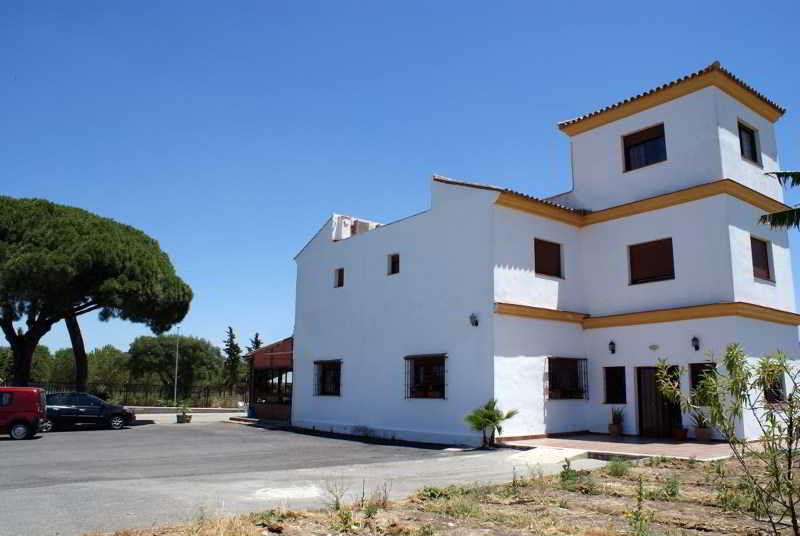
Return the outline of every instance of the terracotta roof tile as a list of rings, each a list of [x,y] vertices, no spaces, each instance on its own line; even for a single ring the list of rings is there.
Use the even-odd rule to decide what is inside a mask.
[[[569,126],[636,101],[648,96],[661,92],[667,89],[712,72],[716,71],[721,73],[737,84],[742,88],[751,93],[756,97],[779,112],[779,115],[783,115],[786,110],[750,86],[723,67],[719,61],[715,61],[710,65],[703,69],[665,84],[639,94],[614,104],[569,120],[558,123],[559,129],[563,129]]]
[[[584,210],[576,209],[540,198],[534,197],[508,188],[454,179],[438,175],[434,175],[433,180],[439,182],[460,186],[496,191],[501,193],[505,193],[521,197],[525,199],[547,205],[577,214],[584,214],[589,213]]]

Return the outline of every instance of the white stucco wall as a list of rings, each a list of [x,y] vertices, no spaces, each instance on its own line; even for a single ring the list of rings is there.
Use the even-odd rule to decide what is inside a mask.
[[[544,374],[545,360],[549,356],[581,358],[586,357],[582,328],[578,324],[530,319],[504,315],[495,315],[494,326],[495,339],[494,358],[495,364],[494,391],[502,409],[519,408],[520,414],[509,421],[504,427],[503,436],[515,436],[536,435],[586,430],[589,423],[586,419],[589,400],[546,400],[544,394]]]
[[[712,88],[714,92],[723,175],[777,200],[783,201],[783,192],[778,181],[774,177],[765,175],[766,172],[779,170],[778,156],[774,125],[769,121],[717,88]],[[757,131],[757,147],[760,152],[760,164],[754,164],[741,156],[738,126],[739,120]]]
[[[727,203],[734,296],[734,301],[742,301],[794,312],[796,307],[788,234],[787,230],[775,229],[757,222],[762,212],[755,207],[732,198],[728,198]],[[751,244],[751,236],[767,241],[769,245],[771,281],[767,281],[754,277],[753,270]]]
[[[553,220],[497,205],[493,211],[494,225],[496,232],[494,243],[494,291],[495,301],[563,310],[582,311],[586,308],[583,295],[583,258],[579,243],[579,229]],[[561,244],[563,279],[534,273],[534,240],[537,238]]]
[[[733,290],[727,229],[726,196],[716,196],[587,227],[580,231],[580,245],[585,261],[582,265],[586,308],[583,312],[597,316],[701,304],[733,301]],[[630,285],[628,245],[672,237],[675,278],[670,280]]]
[[[607,433],[612,407],[623,407],[625,412],[624,434],[639,434],[636,368],[656,366],[660,357],[685,369],[680,381],[682,390],[687,396],[690,389],[689,364],[713,361],[720,363],[727,346],[732,343],[741,343],[748,356],[758,357],[782,350],[796,360],[798,347],[795,327],[736,317],[730,317],[586,330],[575,324],[497,315],[494,323],[495,339],[495,394],[503,409],[516,408],[521,412],[504,427],[504,436],[523,436],[586,430],[599,433]],[[588,358],[589,400],[544,400],[544,362],[548,356]],[[626,404],[605,404],[604,367],[626,366]],[[746,415],[740,428],[749,439],[758,438],[758,427],[752,415]],[[701,350],[695,351],[690,344],[693,336],[700,338]],[[691,416],[684,414],[682,420],[693,436]],[[609,353],[608,344],[613,340],[616,345],[616,354]]]
[[[763,174],[778,169],[777,149],[773,124],[719,89],[712,86],[577,135],[570,138],[573,167],[573,191],[551,198],[577,208],[598,210],[670,192],[724,178],[730,178],[766,195],[782,201],[783,194],[776,180]],[[625,173],[622,136],[659,124],[664,123],[667,160]],[[757,130],[761,161],[759,166],[741,158],[738,132],[739,119]]]
[[[573,192],[568,198],[571,204],[578,208],[597,210],[674,191],[722,177],[722,171],[715,113],[715,95],[711,87],[571,137],[574,185]],[[659,124],[664,123],[667,159],[668,160],[625,173],[622,136]]]
[[[492,206],[496,192],[450,186],[454,199],[440,198],[432,210],[336,243],[329,240],[327,231],[319,234],[297,259],[298,271],[295,340],[295,386],[293,396],[292,422],[298,426],[351,433],[354,427],[367,427],[376,434],[410,440],[474,444],[480,437],[467,429],[463,415],[492,398],[492,290],[491,270]],[[447,353],[447,399],[405,399],[405,355]],[[314,360],[342,359],[341,397],[313,396]],[[387,254],[400,253],[400,273],[387,277]],[[345,287],[333,288],[333,271],[338,267],[345,267]],[[470,313],[479,314],[479,327],[470,326]]]

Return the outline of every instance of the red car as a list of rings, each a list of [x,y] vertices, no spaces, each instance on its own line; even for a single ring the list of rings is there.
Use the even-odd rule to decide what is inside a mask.
[[[0,433],[8,433],[12,439],[18,440],[31,438],[39,431],[40,421],[46,417],[46,404],[45,391],[39,388],[19,387],[0,387]]]

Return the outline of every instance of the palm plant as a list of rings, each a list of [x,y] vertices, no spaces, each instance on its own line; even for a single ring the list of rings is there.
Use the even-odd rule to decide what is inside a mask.
[[[478,431],[482,433],[482,446],[493,446],[495,443],[496,434],[502,434],[502,426],[504,422],[517,415],[519,411],[515,409],[504,412],[498,408],[498,402],[495,398],[487,402],[483,407],[477,408],[465,416],[465,421],[474,431]],[[487,440],[487,431],[489,431],[489,436]]]
[[[800,228],[800,207],[794,207],[786,210],[761,216],[760,222],[769,225],[773,228],[789,228],[791,227]],[[782,186],[788,185],[792,187],[800,186],[800,171],[781,171],[779,172],[770,172],[765,174],[774,176]]]

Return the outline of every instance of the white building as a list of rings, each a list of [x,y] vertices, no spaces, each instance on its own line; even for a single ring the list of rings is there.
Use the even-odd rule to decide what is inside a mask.
[[[387,225],[334,214],[298,255],[292,422],[297,426],[349,433],[366,433],[412,440],[475,444],[480,438],[463,423],[464,414],[493,398],[521,412],[504,428],[504,437],[529,437],[576,431],[607,432],[612,406],[625,408],[625,434],[668,435],[677,418],[689,426],[689,417],[664,411],[653,384],[653,367],[660,357],[698,373],[712,352],[719,358],[728,343],[741,342],[749,356],[759,356],[781,349],[794,358],[799,344],[788,234],[757,223],[762,213],[786,209],[777,179],[764,173],[779,170],[774,124],[785,111],[715,63],[702,71],[558,126],[570,139],[574,190],[546,200],[497,187],[433,177],[430,210]],[[756,437],[755,423],[745,418],[741,432]],[[692,380],[689,372],[681,378],[682,389],[688,393]]]

